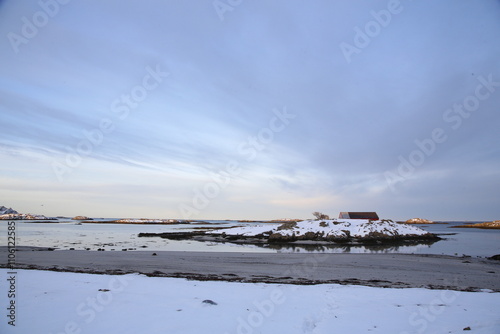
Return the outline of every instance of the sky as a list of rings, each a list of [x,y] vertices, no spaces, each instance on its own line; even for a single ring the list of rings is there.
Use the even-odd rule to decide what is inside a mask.
[[[500,110],[500,0],[344,1],[259,0],[137,1],[4,0],[0,2],[0,204],[24,213],[68,216],[205,219],[253,219],[310,218],[315,210],[337,217],[340,211],[377,211],[382,218],[403,219],[418,217],[436,220],[500,220]]]

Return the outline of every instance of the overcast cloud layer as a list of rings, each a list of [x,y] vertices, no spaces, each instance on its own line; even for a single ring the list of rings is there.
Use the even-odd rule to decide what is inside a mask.
[[[339,211],[377,211],[383,218],[406,219],[416,216],[438,220],[500,220],[500,113],[500,0],[393,1],[151,1],[41,1],[0,1],[0,204],[22,211],[51,215],[83,215],[109,217],[130,217],[236,219],[308,218],[313,210],[337,215]]]

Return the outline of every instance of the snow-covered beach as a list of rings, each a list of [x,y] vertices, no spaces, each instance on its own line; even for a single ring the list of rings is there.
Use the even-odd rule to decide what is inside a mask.
[[[471,333],[494,334],[500,332],[500,319],[498,315],[499,294],[486,292],[464,292],[445,290],[379,288],[331,284],[309,285],[299,285],[189,281],[184,279],[147,277],[135,274],[117,276],[51,272],[47,271],[19,270],[17,275],[19,295],[16,327],[8,326],[5,320],[0,323],[0,333],[83,333],[102,334],[115,333],[126,334],[146,333],[150,334],[171,333],[239,333],[243,334],[262,333],[394,333],[398,334],[421,333],[463,333],[465,329],[470,329]],[[7,275],[7,269],[0,269],[0,275],[3,282]],[[5,299],[2,299],[2,310],[6,308]]]

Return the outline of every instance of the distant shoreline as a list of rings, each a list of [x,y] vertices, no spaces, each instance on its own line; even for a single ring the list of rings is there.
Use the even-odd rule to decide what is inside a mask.
[[[458,228],[469,228],[488,229],[500,229],[500,221],[495,221],[491,222],[488,222],[472,224],[466,224],[457,226],[453,226],[453,227]]]

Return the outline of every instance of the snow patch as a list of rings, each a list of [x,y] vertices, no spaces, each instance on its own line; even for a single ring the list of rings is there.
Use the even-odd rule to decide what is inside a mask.
[[[369,237],[375,233],[387,236],[417,236],[429,234],[428,232],[416,226],[401,224],[395,222],[391,220],[381,220],[373,221],[361,219],[333,219],[329,220],[307,220],[294,223],[286,223],[278,226],[266,224],[267,225],[244,226],[208,232],[213,233],[231,235],[252,236],[278,234],[284,236],[302,236],[308,233],[318,233],[325,237],[346,238],[350,237],[359,238]]]

